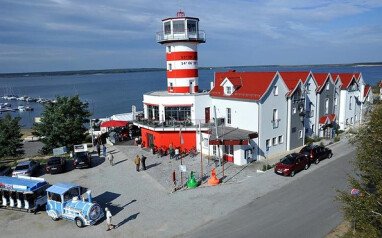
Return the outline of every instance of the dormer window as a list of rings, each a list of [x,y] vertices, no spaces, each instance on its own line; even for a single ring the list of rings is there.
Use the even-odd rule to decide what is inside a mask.
[[[232,87],[230,86],[226,86],[225,89],[225,94],[230,95],[232,94]]]
[[[328,82],[326,85],[326,90],[329,90],[330,86]]]

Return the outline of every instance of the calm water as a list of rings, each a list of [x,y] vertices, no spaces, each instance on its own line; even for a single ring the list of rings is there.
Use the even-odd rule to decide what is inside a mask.
[[[6,78],[0,78],[0,95],[12,93],[22,96],[23,95],[53,99],[57,96],[67,96],[80,95],[81,99],[89,103],[89,109],[92,113],[94,118],[108,117],[114,114],[122,113],[131,111],[131,106],[135,104],[138,110],[143,110],[142,94],[146,92],[166,89],[166,71],[156,71],[154,72],[139,72],[119,74],[105,74],[89,75],[67,76],[22,77]],[[351,66],[311,66],[307,67],[299,66],[291,67],[293,66],[257,66],[255,67],[233,67],[208,69],[199,71],[199,87],[202,89],[208,89],[216,71],[225,71],[228,69],[235,69],[238,71],[287,71],[310,70],[313,72],[361,72],[367,84],[376,85],[382,78],[382,66],[353,67]],[[5,101],[0,98],[0,102],[10,102],[14,108],[20,105],[29,105],[35,109],[31,112],[11,112],[11,115],[17,115],[22,117],[21,123],[23,127],[31,127],[35,116],[39,117],[43,109],[42,105],[38,103],[28,103],[20,101]]]

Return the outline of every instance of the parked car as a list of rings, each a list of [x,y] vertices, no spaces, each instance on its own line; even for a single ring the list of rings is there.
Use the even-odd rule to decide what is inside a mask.
[[[11,168],[12,167],[3,165],[1,166],[0,167],[0,176],[6,176],[11,174]]]
[[[46,172],[52,174],[65,172],[66,163],[66,159],[63,157],[52,157],[48,159],[46,166]]]
[[[91,158],[90,154],[86,151],[82,151],[84,152],[78,152],[74,153],[74,159],[73,164],[75,168],[90,168],[91,166]]]
[[[300,150],[300,153],[305,155],[309,160],[309,163],[313,163],[317,164],[322,160],[327,158],[331,158],[333,155],[332,151],[328,148],[323,146],[315,145],[307,145]]]
[[[24,175],[31,176],[36,175],[40,167],[40,163],[36,161],[32,160],[28,160],[26,161],[22,161],[17,164],[13,172],[12,171],[12,176],[14,177],[18,175]]]
[[[296,173],[304,169],[307,170],[309,167],[309,163],[307,158],[305,155],[297,153],[293,153],[288,155],[281,159],[280,158],[280,162],[275,165],[274,169],[275,173],[280,174],[285,176],[289,176],[293,177]]]

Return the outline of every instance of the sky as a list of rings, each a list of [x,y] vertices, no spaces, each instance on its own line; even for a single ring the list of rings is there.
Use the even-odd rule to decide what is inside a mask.
[[[195,0],[189,1],[171,0],[0,0],[0,73],[104,69],[165,67],[165,47],[156,42],[155,33],[162,30],[162,19],[176,16],[176,12],[181,8],[187,16],[200,18],[200,29],[206,32],[206,43],[198,46],[199,66],[211,67],[216,66],[290,65],[355,63],[360,62],[382,62],[382,0],[237,0],[233,1],[211,0]]]

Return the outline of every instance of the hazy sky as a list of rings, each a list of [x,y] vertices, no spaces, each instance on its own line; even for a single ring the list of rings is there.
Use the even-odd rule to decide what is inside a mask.
[[[207,43],[199,45],[199,66],[227,66],[250,65],[351,63],[355,62],[382,61],[382,0],[237,0],[233,1],[211,0],[193,0],[187,1],[171,0],[15,0],[0,0],[0,73],[16,72],[122,68],[149,67],[165,67],[165,48],[156,42],[155,33],[161,30],[161,19],[175,16],[180,7],[187,15],[200,18],[200,29],[206,31]]]

